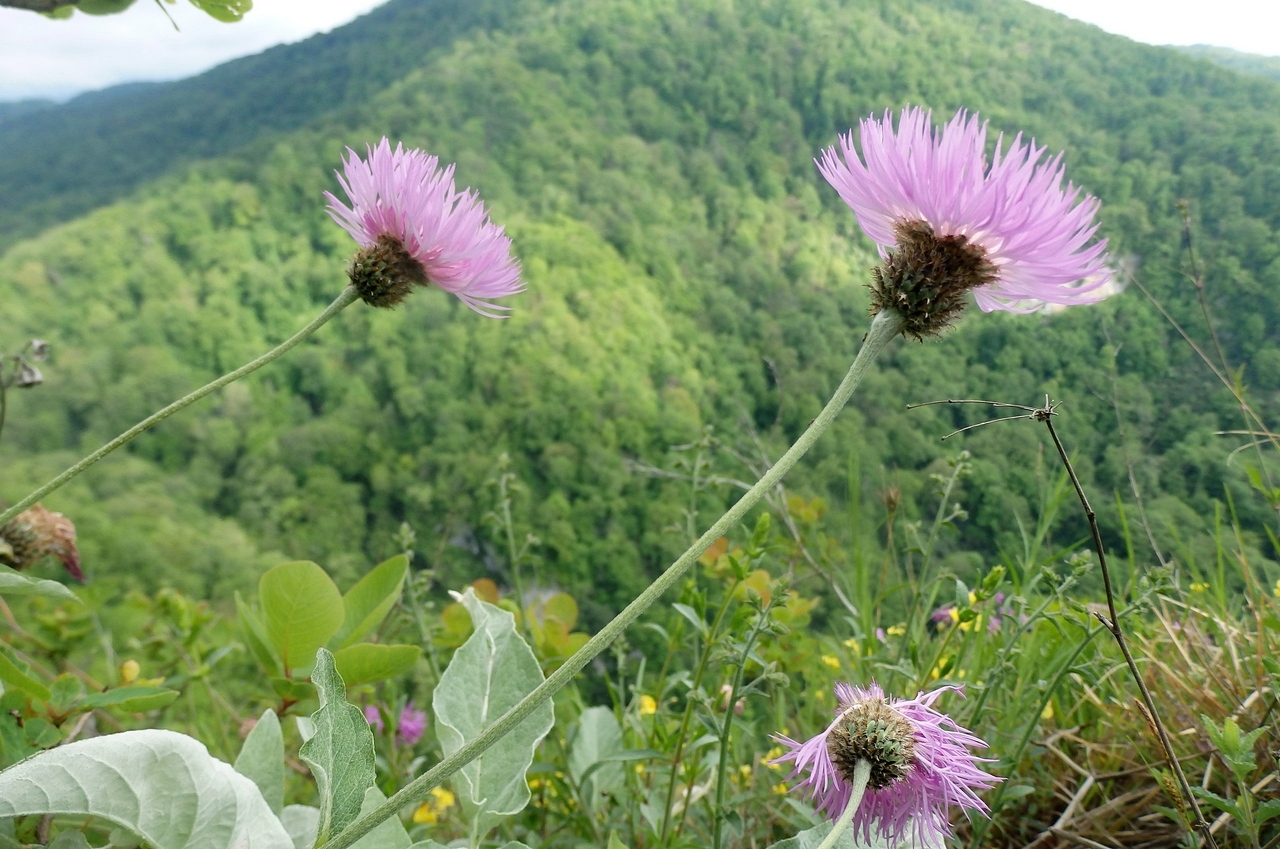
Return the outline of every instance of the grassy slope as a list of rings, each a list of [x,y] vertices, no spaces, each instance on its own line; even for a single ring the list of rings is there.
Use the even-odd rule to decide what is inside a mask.
[[[510,323],[485,322],[433,292],[390,314],[355,307],[287,361],[137,442],[132,465],[114,458],[51,501],[81,520],[91,561],[106,573],[136,562],[137,532],[147,539],[143,574],[209,591],[242,582],[275,551],[318,559],[348,575],[385,550],[400,520],[411,521],[452,581],[503,566],[503,544],[484,519],[496,501],[486,483],[505,450],[526,485],[516,498],[517,528],[539,534],[538,563],[546,579],[596,588],[587,612],[615,606],[678,546],[688,489],[628,475],[625,457],[661,463],[667,446],[692,440],[711,421],[730,439],[750,421],[773,454],[804,427],[844,369],[865,323],[861,283],[873,253],[809,161],[858,115],[919,101],[946,115],[962,104],[980,110],[999,128],[1021,128],[1066,154],[1075,179],[1105,199],[1105,230],[1184,317],[1192,314],[1178,275],[1176,198],[1194,198],[1225,344],[1235,361],[1276,358],[1279,205],[1280,87],[1108,36],[1023,3],[670,2],[601,4],[570,0],[535,11],[513,31],[487,30],[449,41],[393,85],[287,133],[267,132],[238,153],[167,177],[116,205],[11,249],[0,263],[0,290],[15,294],[12,326],[59,344],[49,386],[21,398],[3,449],[7,498],[172,395],[280,340],[338,291],[348,243],[316,203],[343,146],[389,135],[459,162],[459,179],[480,189],[513,234],[531,286]],[[1045,390],[1070,400],[1066,429],[1089,477],[1101,490],[1127,488],[1126,447],[1150,498],[1159,533],[1191,552],[1226,483],[1249,522],[1263,519],[1211,430],[1235,424],[1230,404],[1133,292],[1108,305],[1048,319],[972,315],[941,343],[900,346],[796,480],[805,492],[843,500],[851,466],[864,470],[858,501],[898,479],[909,514],[932,509],[929,476],[946,450],[935,438],[964,420],[942,410],[905,414],[903,401],[962,395],[1029,401]],[[1026,428],[974,434],[978,473],[965,498],[973,516],[950,545],[957,567],[1017,543],[1013,516],[1032,514],[1041,482],[1039,435]],[[1108,389],[1117,388],[1127,431],[1120,441]],[[704,519],[728,493],[717,492],[697,503]],[[221,517],[218,527],[188,521],[202,512]],[[170,564],[195,557],[200,564],[175,575]],[[1248,297],[1247,315],[1221,309]]]

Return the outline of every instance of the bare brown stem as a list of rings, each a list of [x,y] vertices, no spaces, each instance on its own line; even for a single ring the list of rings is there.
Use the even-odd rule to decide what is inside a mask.
[[[1139,690],[1149,719],[1164,752],[1165,758],[1174,773],[1185,801],[1195,815],[1195,826],[1211,849],[1217,849],[1216,841],[1192,791],[1173,748],[1169,735],[1129,648],[1119,621],[1112,582],[1096,517],[1052,422],[1052,409],[1047,403],[1045,408],[1030,416],[1046,425],[1087,517],[1103,580],[1109,615],[1109,619],[1095,613],[1100,622],[1111,632],[1124,657],[1132,678]]]

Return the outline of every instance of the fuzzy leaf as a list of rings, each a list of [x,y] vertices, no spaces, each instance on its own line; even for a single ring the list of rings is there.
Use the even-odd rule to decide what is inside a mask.
[[[234,765],[236,771],[253,781],[273,812],[279,815],[283,808],[284,784],[285,776],[283,736],[278,718],[273,710],[267,709],[247,736]]]
[[[623,753],[625,747],[621,729],[612,711],[604,707],[593,707],[584,711],[578,721],[577,732],[573,742],[568,765],[570,773],[581,788],[586,804],[593,808],[604,800],[601,795],[619,790],[625,780],[622,764],[611,759]]]
[[[311,716],[316,728],[315,734],[300,748],[299,756],[311,769],[317,783],[320,797],[317,843],[322,843],[354,821],[359,815],[366,790],[374,784],[374,740],[368,724],[360,710],[346,701],[344,682],[336,670],[332,653],[325,649],[319,649],[312,678],[322,707]]]
[[[545,679],[531,649],[516,632],[513,614],[479,600],[470,588],[460,599],[472,616],[474,632],[457,651],[434,692],[433,705],[437,720],[437,733],[446,757],[474,738]],[[525,775],[533,760],[535,748],[551,728],[554,720],[552,705],[547,701],[481,756],[457,773],[453,782],[465,814],[475,821],[474,834],[485,834],[505,816],[520,812],[531,798]]]
[[[140,730],[82,740],[37,754],[0,773],[0,817],[53,814],[103,818],[137,835],[156,849],[293,849],[293,843],[252,782],[234,771],[231,766],[212,757],[201,743],[187,736],[165,730]]]

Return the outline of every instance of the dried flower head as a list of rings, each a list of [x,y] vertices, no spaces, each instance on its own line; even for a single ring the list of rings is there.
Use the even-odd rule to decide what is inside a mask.
[[[455,191],[452,165],[440,170],[437,158],[415,149],[406,151],[399,143],[393,152],[386,137],[362,159],[351,149],[338,180],[352,204],[350,208],[326,191],[330,215],[362,246],[347,272],[364,301],[378,307],[394,307],[417,285],[433,284],[451,293],[480,314],[497,318],[510,307],[489,303],[491,299],[523,292],[519,263],[510,255],[511,241],[500,226],[492,224],[478,196],[469,190]]]
[[[823,732],[802,743],[780,735],[774,738],[788,749],[773,762],[794,764],[791,776],[804,775],[797,784],[831,820],[838,818],[850,800],[855,765],[862,759],[872,767],[867,791],[853,819],[851,828],[866,841],[882,839],[892,846],[906,840],[923,847],[941,846],[943,838],[951,832],[947,814],[950,805],[958,805],[986,812],[988,808],[976,794],[1002,780],[981,771],[969,749],[987,744],[931,706],[947,690],[961,691],[955,687],[944,687],[911,699],[888,698],[874,682],[864,689],[839,682],[834,689],[838,703],[835,719]]]
[[[0,541],[5,544],[0,550],[0,561],[19,570],[26,568],[49,556],[57,557],[76,580],[84,581],[79,558],[74,524],[62,514],[50,511],[37,503],[0,528]]]
[[[1032,312],[1047,303],[1076,304],[1096,301],[1112,274],[1105,264],[1105,239],[1089,244],[1097,228],[1094,219],[1099,203],[1068,182],[1064,190],[1062,154],[1042,162],[1045,149],[1016,136],[1006,151],[999,137],[990,164],[985,155],[987,124],[962,109],[940,131],[933,126],[930,113],[917,107],[903,109],[895,132],[890,112],[860,122],[861,157],[855,148],[852,130],[822,154],[818,168],[854,212],[862,229],[879,245],[885,263],[874,272],[873,312],[892,307],[904,317],[904,331],[917,337],[939,333],[963,308],[969,290],[984,311]]]

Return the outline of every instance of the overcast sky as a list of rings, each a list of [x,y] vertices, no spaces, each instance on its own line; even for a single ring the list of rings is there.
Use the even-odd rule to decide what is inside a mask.
[[[256,53],[275,44],[300,40],[314,33],[330,30],[381,4],[382,0],[255,0],[255,8],[238,24],[220,24],[193,10],[184,0],[167,7],[181,28],[176,32],[154,0],[140,0],[123,15],[94,17],[78,14],[68,21],[52,21],[29,12],[0,7],[0,100],[40,97],[64,98],[77,93],[128,81],[173,79],[195,74],[235,57]],[[1039,4],[1133,39],[1154,44],[1212,44],[1264,55],[1280,55],[1280,0],[1034,0]]]

